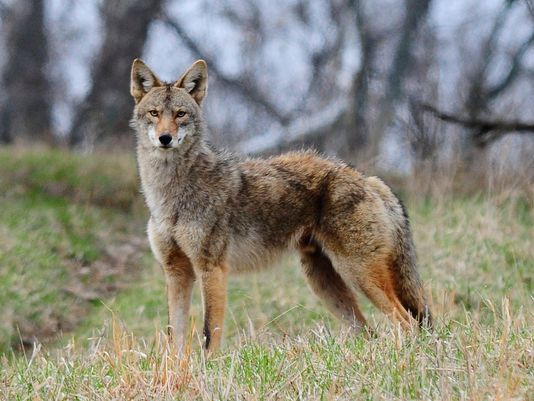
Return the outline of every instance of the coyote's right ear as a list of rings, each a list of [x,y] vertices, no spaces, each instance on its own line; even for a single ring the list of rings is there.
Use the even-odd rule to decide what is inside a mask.
[[[134,99],[136,103],[139,103],[146,93],[148,93],[153,87],[157,86],[161,86],[161,82],[142,60],[138,59],[135,59],[132,64],[131,75],[130,92]]]

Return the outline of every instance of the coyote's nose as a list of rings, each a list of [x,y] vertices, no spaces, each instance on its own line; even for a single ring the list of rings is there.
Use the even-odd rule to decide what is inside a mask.
[[[160,136],[159,135],[159,140],[161,144],[165,146],[169,144],[172,140],[172,136],[168,134],[164,134]]]

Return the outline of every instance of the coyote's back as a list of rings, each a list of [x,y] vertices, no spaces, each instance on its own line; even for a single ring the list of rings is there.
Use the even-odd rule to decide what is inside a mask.
[[[205,320],[206,349],[213,350],[219,346],[223,326],[228,274],[235,272],[248,271],[272,264],[276,257],[288,249],[295,249],[300,253],[302,269],[311,288],[332,313],[358,330],[366,324],[356,302],[355,291],[360,290],[379,308],[406,327],[413,321],[430,324],[430,314],[416,266],[415,253],[407,215],[400,201],[382,181],[374,177],[366,177],[340,161],[321,157],[313,152],[294,152],[267,159],[249,159],[213,150],[205,141],[205,125],[202,116],[201,105],[207,91],[207,66],[202,60],[197,62],[175,83],[163,83],[138,59],[132,66],[131,92],[136,102],[132,124],[137,134],[137,154],[142,186],[150,214],[148,233],[153,253],[162,266],[166,277],[170,329],[181,347],[186,332],[192,286],[197,277],[202,288]]]

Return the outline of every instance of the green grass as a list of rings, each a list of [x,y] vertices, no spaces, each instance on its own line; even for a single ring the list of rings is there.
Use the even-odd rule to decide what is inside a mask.
[[[0,154],[0,187],[5,189],[0,195],[0,312],[0,353],[14,346],[29,344],[37,336],[41,341],[56,337],[59,332],[73,330],[91,308],[91,300],[113,288],[122,266],[113,253],[113,246],[131,240],[133,228],[143,224],[139,218],[137,226],[133,221],[129,212],[133,208],[134,199],[119,198],[126,192],[135,193],[135,171],[130,172],[118,161],[113,170],[104,162],[63,152],[40,150],[21,152],[17,150],[3,150]],[[122,179],[116,185],[110,181],[113,177]],[[117,175],[106,176],[106,170],[110,170]],[[112,189],[117,188],[118,200]]]
[[[103,154],[96,156],[81,155],[62,150],[54,150],[39,148],[28,151],[10,148],[0,150],[0,184],[2,188],[7,188],[7,192],[20,195],[37,193],[55,197],[62,197],[74,202],[125,210],[139,210],[138,183],[135,163],[132,155],[119,155],[115,153]]]
[[[437,327],[433,333],[401,333],[361,296],[362,309],[379,335],[371,340],[349,334],[343,326],[332,319],[308,289],[299,271],[297,258],[289,257],[273,270],[231,279],[223,351],[212,360],[205,360],[200,348],[202,323],[199,292],[196,287],[192,309],[190,351],[185,359],[178,360],[163,334],[166,318],[163,276],[147,250],[145,241],[132,242],[141,250],[128,260],[129,268],[115,268],[108,246],[121,247],[144,233],[144,217],[133,189],[130,200],[113,201],[113,192],[107,185],[128,188],[136,183],[132,160],[100,163],[105,156],[81,157],[69,155],[56,166],[57,152],[46,152],[35,159],[35,154],[0,154],[1,179],[9,181],[12,189],[0,196],[0,292],[1,312],[0,339],[5,355],[0,357],[0,399],[50,399],[307,400],[506,399],[531,400],[534,393],[534,246],[534,214],[531,202],[518,196],[503,201],[497,196],[449,197],[408,201],[421,272],[430,293]],[[63,334],[23,354],[8,350],[21,332],[55,316],[60,320],[74,313],[75,317]],[[12,164],[10,157],[17,160],[18,171],[27,171],[16,180],[5,166]],[[109,268],[112,274],[93,283],[92,268],[101,276]],[[95,177],[106,175],[107,179],[84,182],[89,169]],[[75,281],[80,291],[62,291]],[[56,180],[56,186],[42,185],[41,180]],[[66,162],[68,172],[59,174]],[[90,297],[83,296],[84,292],[97,293]],[[105,292],[106,285],[116,288]]]

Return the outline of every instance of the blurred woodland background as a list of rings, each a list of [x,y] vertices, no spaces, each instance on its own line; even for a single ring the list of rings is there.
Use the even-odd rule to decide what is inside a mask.
[[[41,142],[89,151],[111,147],[132,150],[133,134],[128,126],[133,104],[129,94],[129,75],[132,59],[142,57],[164,80],[175,80],[196,58],[206,59],[210,69],[210,92],[205,107],[213,143],[250,154],[270,154],[307,145],[344,158],[361,168],[432,177],[439,173],[451,178],[458,173],[487,180],[489,171],[517,182],[534,178],[534,3],[530,0],[407,0],[403,1],[313,0],[182,0],[1,0],[0,5],[0,69],[3,94],[0,100],[0,142],[26,145]]]

